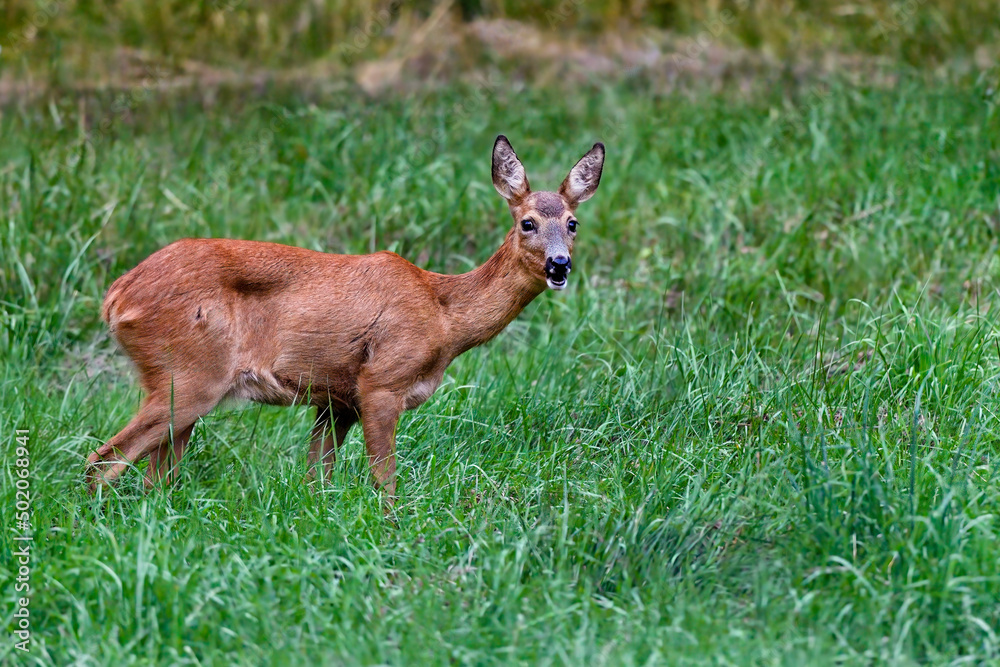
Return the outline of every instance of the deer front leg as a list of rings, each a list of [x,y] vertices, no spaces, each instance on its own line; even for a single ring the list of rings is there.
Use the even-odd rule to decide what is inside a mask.
[[[374,391],[363,396],[360,402],[362,424],[367,453],[375,485],[386,493],[386,505],[391,506],[395,499],[396,480],[395,439],[395,432],[399,417],[403,411],[404,401],[391,391]]]

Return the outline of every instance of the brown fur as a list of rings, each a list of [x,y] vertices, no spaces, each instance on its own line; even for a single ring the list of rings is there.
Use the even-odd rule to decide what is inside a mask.
[[[572,246],[565,224],[579,200],[571,193],[529,193],[525,176],[524,190],[508,201],[514,219],[537,218],[538,234],[521,234],[516,223],[497,252],[481,267],[460,276],[426,272],[390,251],[361,256],[327,254],[273,243],[218,239],[184,239],[159,250],[115,282],[106,294],[102,315],[123,350],[135,362],[146,397],[138,413],[124,429],[89,457],[93,484],[116,480],[127,466],[148,455],[147,485],[172,476],[197,420],[228,396],[279,405],[306,403],[318,407],[309,455],[310,464],[322,463],[328,476],[336,451],[350,427],[360,419],[374,479],[392,501],[395,491],[395,429],[401,411],[421,405],[436,389],[448,364],[458,355],[497,336],[546,286],[545,249],[556,240]],[[511,148],[500,166],[521,166]]]
[[[530,195],[527,203],[541,216],[548,218],[561,218],[567,211],[563,197],[557,194],[548,192],[537,192]]]

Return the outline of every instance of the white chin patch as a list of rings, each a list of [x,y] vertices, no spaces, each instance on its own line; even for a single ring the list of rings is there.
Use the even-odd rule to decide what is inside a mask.
[[[554,282],[551,278],[547,278],[546,281],[549,288],[555,290],[562,290],[566,288],[567,282],[565,278],[560,282]]]

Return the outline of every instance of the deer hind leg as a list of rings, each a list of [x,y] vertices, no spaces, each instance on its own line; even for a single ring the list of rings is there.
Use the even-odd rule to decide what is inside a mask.
[[[350,428],[357,420],[356,416],[348,412],[333,412],[329,407],[318,406],[316,419],[312,432],[312,436],[308,458],[309,472],[310,477],[315,477],[318,462],[322,461],[325,479],[329,480],[332,476],[333,465],[336,459],[336,452],[343,443]]]
[[[404,408],[404,401],[393,392],[385,391],[373,391],[361,397],[361,417],[367,454],[375,485],[386,493],[386,505],[391,506],[395,500],[396,480],[395,435],[398,420]]]
[[[88,457],[88,481],[93,492],[98,483],[112,484],[128,466],[157,446],[162,439],[168,427],[170,418],[169,401],[164,401],[161,396],[151,394],[144,401],[139,411],[126,427]]]
[[[171,423],[174,431],[174,452],[178,460],[187,442],[192,428],[197,419],[210,411],[224,396],[225,390],[206,393],[204,389],[189,397],[183,389],[184,385],[178,381],[172,402],[172,389],[151,392],[144,401],[138,413],[124,429],[88,457],[88,481],[93,492],[99,482],[108,485],[115,482],[127,468],[143,458],[156,452],[155,463],[157,471],[167,457],[161,456],[161,448],[166,440],[168,449]]]
[[[194,422],[186,428],[181,430],[174,429],[172,439],[169,433],[151,453],[145,477],[145,486],[150,489],[163,480],[168,484],[173,482],[180,461],[194,429]]]

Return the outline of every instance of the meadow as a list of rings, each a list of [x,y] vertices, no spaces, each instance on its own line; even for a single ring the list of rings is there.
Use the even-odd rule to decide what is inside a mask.
[[[224,91],[207,103],[196,95],[153,94],[120,117],[109,103],[87,125],[110,115],[106,133],[85,130],[76,103],[37,102],[7,108],[0,119],[0,301],[0,483],[2,620],[13,621],[14,433],[29,431],[33,531],[30,653],[0,646],[3,664],[225,665],[298,664],[752,665],[993,664],[1000,660],[1000,488],[998,448],[1000,174],[996,76],[909,72],[882,86],[833,78],[764,83],[747,92],[698,86],[662,93],[638,78],[559,91],[507,83],[484,91],[460,83],[367,101],[347,92]],[[338,253],[392,249],[431,271],[464,272],[489,258],[513,221],[490,183],[490,148],[501,131],[511,138],[535,188],[553,188],[595,139],[607,143],[608,156],[600,189],[578,212],[580,227],[568,290],[543,294],[496,340],[457,359],[434,398],[403,417],[399,431],[400,499],[388,517],[371,485],[359,429],[351,432],[328,485],[304,480],[310,411],[234,404],[199,421],[175,486],[146,493],[138,468],[102,498],[88,496],[83,483],[84,457],[128,421],[140,397],[130,370],[98,319],[102,295],[111,282],[156,249],[182,236],[264,239]]]

